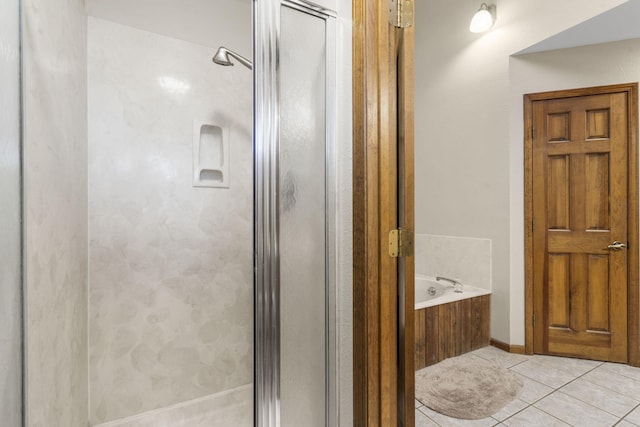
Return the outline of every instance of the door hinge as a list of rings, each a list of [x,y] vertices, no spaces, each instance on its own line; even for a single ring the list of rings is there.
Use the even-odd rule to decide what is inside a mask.
[[[534,139],[535,139],[535,127],[532,127],[531,130],[531,138]]]
[[[395,27],[400,28],[407,28],[413,26],[414,14],[414,0],[389,0],[389,23]]]
[[[535,325],[536,319],[534,314],[532,317],[532,323],[535,328]]]
[[[409,230],[401,229],[397,229],[395,230],[391,230],[389,234],[389,255],[392,257],[405,257],[413,255],[413,232]]]

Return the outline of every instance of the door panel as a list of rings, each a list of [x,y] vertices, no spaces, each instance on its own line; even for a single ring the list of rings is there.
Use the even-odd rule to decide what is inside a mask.
[[[534,328],[534,352],[622,362],[627,362],[627,251],[606,248],[614,241],[627,242],[627,93],[615,93],[533,101],[533,253],[534,313],[536,321]]]
[[[389,256],[389,231],[399,228],[413,230],[413,60],[414,36],[412,28],[395,28],[390,23],[389,8],[378,2],[355,0],[353,4],[353,107],[353,165],[354,257],[353,261],[354,313],[354,426],[412,427],[414,423],[414,306],[413,289],[414,263],[412,255],[400,260]],[[412,2],[402,2],[404,8],[413,7]]]

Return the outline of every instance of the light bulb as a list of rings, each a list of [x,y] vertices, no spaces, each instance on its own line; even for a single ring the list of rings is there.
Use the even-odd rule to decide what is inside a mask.
[[[494,22],[491,14],[486,4],[483,2],[480,8],[474,15],[469,26],[469,30],[474,33],[479,33],[484,32],[491,28]]]

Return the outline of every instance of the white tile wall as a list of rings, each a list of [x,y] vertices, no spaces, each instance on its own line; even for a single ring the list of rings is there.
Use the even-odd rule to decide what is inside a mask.
[[[216,47],[202,46],[90,17],[89,22],[89,214],[90,245],[90,422],[102,423],[213,394],[249,383],[252,379],[253,286],[252,269],[252,73],[244,67],[221,67],[211,62]],[[194,120],[203,120],[229,128],[230,188],[193,188],[192,183],[192,137]]]
[[[465,284],[488,290],[492,290],[491,259],[492,255],[491,240],[487,239],[443,236],[426,234],[415,234],[415,252],[416,274],[431,276],[443,276],[459,280]]]
[[[87,165],[86,18],[83,0],[23,0],[23,4],[24,172],[24,210],[25,246],[24,250],[26,302],[26,425],[54,427],[85,426],[87,419],[87,222]]]

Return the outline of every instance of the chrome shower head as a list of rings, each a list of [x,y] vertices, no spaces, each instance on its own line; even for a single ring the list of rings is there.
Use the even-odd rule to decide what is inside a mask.
[[[229,58],[228,51],[225,47],[220,47],[215,54],[212,59],[213,62],[219,65],[226,66],[233,66]]]
[[[215,63],[224,66],[233,66],[234,64],[230,59],[230,57],[235,59],[243,65],[252,70],[252,62],[246,58],[226,48],[221,46],[211,60]]]

